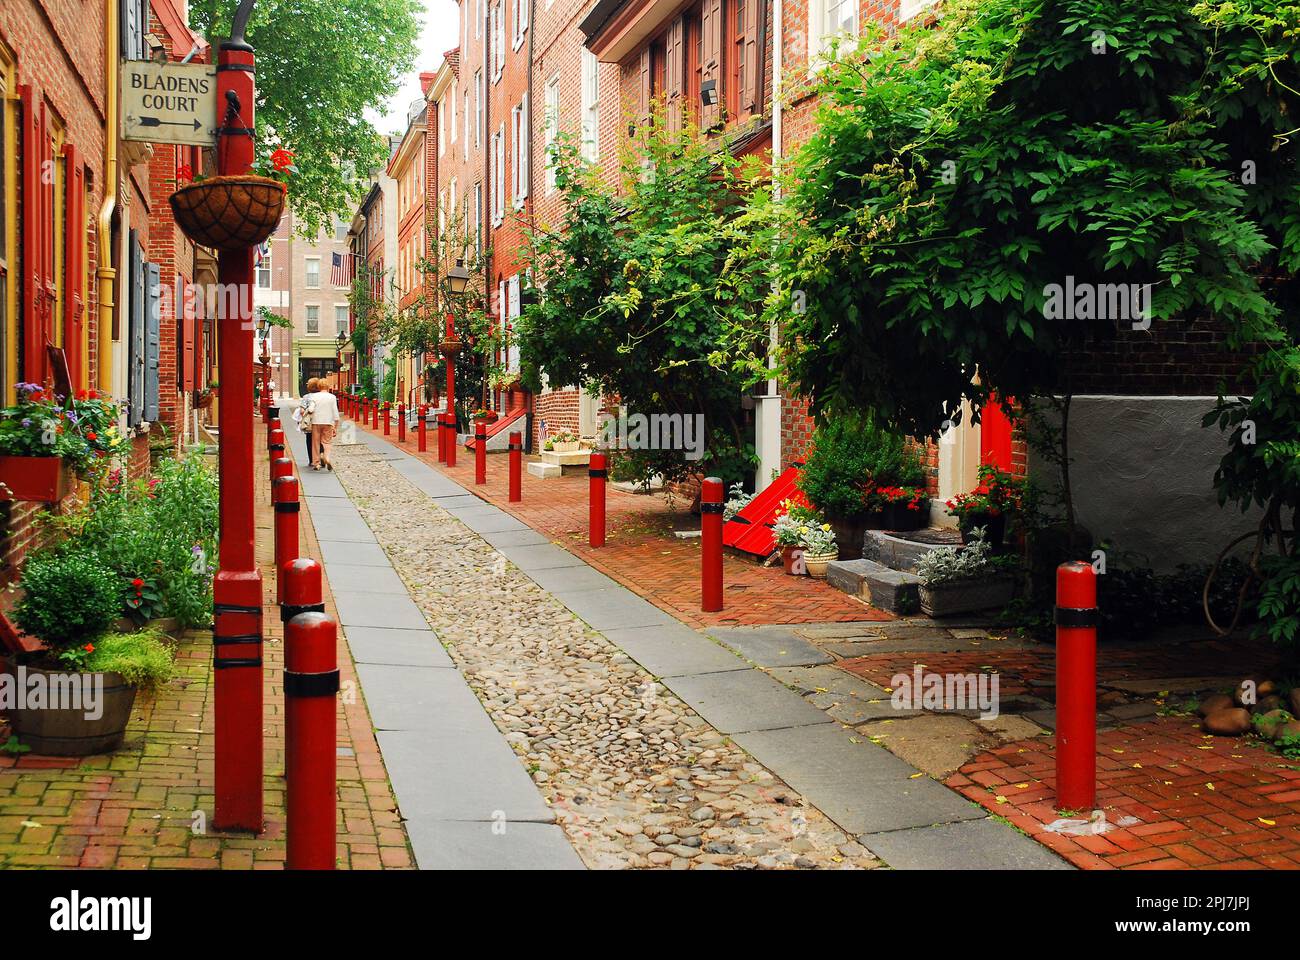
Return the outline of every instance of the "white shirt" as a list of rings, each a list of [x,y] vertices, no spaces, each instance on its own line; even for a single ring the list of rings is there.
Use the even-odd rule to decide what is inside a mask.
[[[340,418],[336,399],[333,394],[327,391],[318,391],[307,395],[305,399],[310,403],[310,407],[313,425],[336,425]]]

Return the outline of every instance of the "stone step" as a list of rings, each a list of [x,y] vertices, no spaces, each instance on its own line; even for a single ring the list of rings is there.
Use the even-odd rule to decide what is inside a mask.
[[[832,561],[827,568],[827,584],[870,603],[874,607],[898,614],[915,614],[919,609],[919,592],[920,578],[912,573],[893,569],[873,560],[860,560]]]
[[[926,530],[905,534],[879,530],[867,530],[864,537],[863,557],[898,571],[914,572],[918,561],[929,552],[945,547],[960,545],[960,534],[954,530],[950,531],[931,528]]]
[[[591,451],[586,449],[562,452],[542,450],[540,454],[541,460],[545,463],[562,467],[575,466],[585,467],[589,464]]]
[[[544,479],[558,478],[564,473],[563,468],[559,465],[536,461],[530,461],[525,465],[529,474]]]

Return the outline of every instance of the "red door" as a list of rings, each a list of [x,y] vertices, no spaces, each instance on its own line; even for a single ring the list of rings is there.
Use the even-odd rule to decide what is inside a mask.
[[[1006,472],[1012,472],[1012,422],[999,402],[994,398],[990,398],[989,402],[984,406],[981,417],[980,446],[980,463],[993,465]]]

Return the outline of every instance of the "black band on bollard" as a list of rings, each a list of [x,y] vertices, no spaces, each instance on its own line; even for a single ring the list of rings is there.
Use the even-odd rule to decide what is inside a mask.
[[[725,504],[721,503],[707,502],[701,502],[700,507],[701,513],[716,514],[723,514],[725,509]]]
[[[296,501],[288,502],[276,502],[274,505],[274,511],[278,513],[282,512],[287,513],[300,512],[300,502]]]
[[[336,669],[331,671],[316,673],[296,672],[285,670],[283,676],[283,689],[286,697],[315,697],[336,695],[340,688],[340,671]]]
[[[308,604],[295,604],[281,603],[281,620],[286,623],[298,614],[314,612],[323,614],[325,611],[325,607],[323,603]]]
[[[261,612],[262,608],[259,606],[252,606],[216,603],[213,608],[214,617],[224,614],[256,614]]]
[[[522,444],[518,444],[510,443],[508,446],[508,450],[515,451],[522,451]]]
[[[263,637],[258,634],[242,634],[240,635],[214,635],[213,640],[213,646],[235,644],[247,644],[262,643]]]
[[[281,452],[285,449],[283,444],[269,444],[268,449],[273,452]]]
[[[1066,627],[1096,627],[1099,622],[1099,608],[1070,608],[1056,607],[1054,621],[1057,626]]]
[[[589,469],[589,477],[596,478],[606,478],[608,475],[608,469]]]
[[[255,667],[259,668],[263,665],[263,661],[261,657],[253,658],[214,658],[213,665],[215,669],[219,669],[249,667]]]

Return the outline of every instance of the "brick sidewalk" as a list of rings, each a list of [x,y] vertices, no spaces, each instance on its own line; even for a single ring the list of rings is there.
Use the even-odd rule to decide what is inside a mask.
[[[1300,864],[1300,769],[1252,738],[1213,737],[1203,733],[1195,717],[1167,717],[1098,734],[1098,803],[1111,825],[1128,816],[1140,822],[1096,835],[1075,836],[1046,832],[1045,826],[1064,816],[1055,809],[1054,737],[1041,737],[1010,743],[973,758],[945,783],[1080,867],[1091,869],[1218,869],[1297,868]],[[1087,811],[1070,815],[1087,818]]]
[[[607,492],[607,543],[597,550],[588,546],[588,478],[584,475],[543,480],[523,471],[520,503],[508,501],[507,457],[502,454],[488,454],[487,484],[475,486],[473,453],[460,448],[455,469],[437,462],[437,438],[430,430],[427,453],[418,453],[415,432],[409,430],[405,444],[398,444],[396,427],[386,440],[451,477],[482,498],[508,512],[634,592],[692,627],[887,620],[893,617],[812,578],[786,576],[779,567],[766,567],[730,554],[724,555],[724,610],[715,614],[700,612],[700,548],[698,538],[677,539],[673,530],[699,530],[699,521],[680,498],[670,507],[663,496],[630,494],[610,487]],[[382,437],[382,430],[371,430],[357,423],[357,427]]]
[[[283,629],[274,600],[272,524],[267,459],[261,455],[256,473],[258,562],[264,578],[265,830],[258,836],[216,833],[211,827],[213,804],[213,748],[212,657],[210,632],[196,631],[179,641],[177,679],[154,699],[138,698],[123,747],[113,754],[79,758],[0,755],[0,867],[69,867],[278,869],[285,859],[283,791]],[[339,868],[412,868],[413,862],[363,699],[340,696],[338,718]],[[340,636],[339,661],[344,690],[360,690],[349,650]],[[320,558],[314,530],[304,504],[302,554]],[[325,601],[328,613],[336,615],[327,583]],[[201,810],[207,830],[194,829]]]

